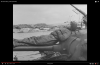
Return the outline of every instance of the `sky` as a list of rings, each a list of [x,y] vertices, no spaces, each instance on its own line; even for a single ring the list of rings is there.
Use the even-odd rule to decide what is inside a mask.
[[[65,6],[65,4],[61,5],[62,4],[56,5],[51,4],[53,5],[38,5],[40,4],[36,5],[37,4],[33,5],[21,5],[17,4],[19,5],[13,5],[13,25],[20,24],[33,24],[42,23],[51,24],[62,23],[68,21],[74,20],[77,21],[79,20],[79,16],[81,20],[82,15],[70,5],[66,4]],[[86,13],[87,15],[87,5],[73,5],[75,6]],[[77,12],[79,14],[74,13]],[[71,11],[74,10],[75,12]]]

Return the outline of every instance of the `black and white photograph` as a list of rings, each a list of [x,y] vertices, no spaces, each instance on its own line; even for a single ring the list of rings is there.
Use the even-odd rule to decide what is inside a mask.
[[[13,4],[13,61],[87,61],[87,4]]]

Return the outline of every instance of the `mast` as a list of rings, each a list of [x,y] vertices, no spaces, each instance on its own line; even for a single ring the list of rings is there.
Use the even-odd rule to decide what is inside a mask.
[[[83,11],[77,8],[71,4],[72,8],[73,7],[82,14],[82,15],[87,16]]]
[[[73,7],[79,12],[83,15],[83,19],[85,23],[87,23],[87,15],[81,10],[77,8],[71,4],[69,4]],[[82,21],[81,24],[82,26]],[[86,25],[86,26],[87,26],[88,25]]]

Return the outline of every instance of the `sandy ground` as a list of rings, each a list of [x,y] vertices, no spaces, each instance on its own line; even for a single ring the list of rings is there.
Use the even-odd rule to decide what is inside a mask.
[[[16,55],[19,61],[21,60],[25,61],[30,60],[37,59],[41,57],[41,54],[39,54],[39,51],[14,51],[13,54],[13,58],[14,58]],[[13,60],[14,60],[15,59],[13,59]]]

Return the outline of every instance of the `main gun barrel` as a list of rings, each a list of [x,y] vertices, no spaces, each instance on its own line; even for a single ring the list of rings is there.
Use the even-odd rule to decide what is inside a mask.
[[[21,46],[13,48],[13,51],[57,51],[62,50],[60,48],[62,47],[59,45],[53,45],[51,46]]]

